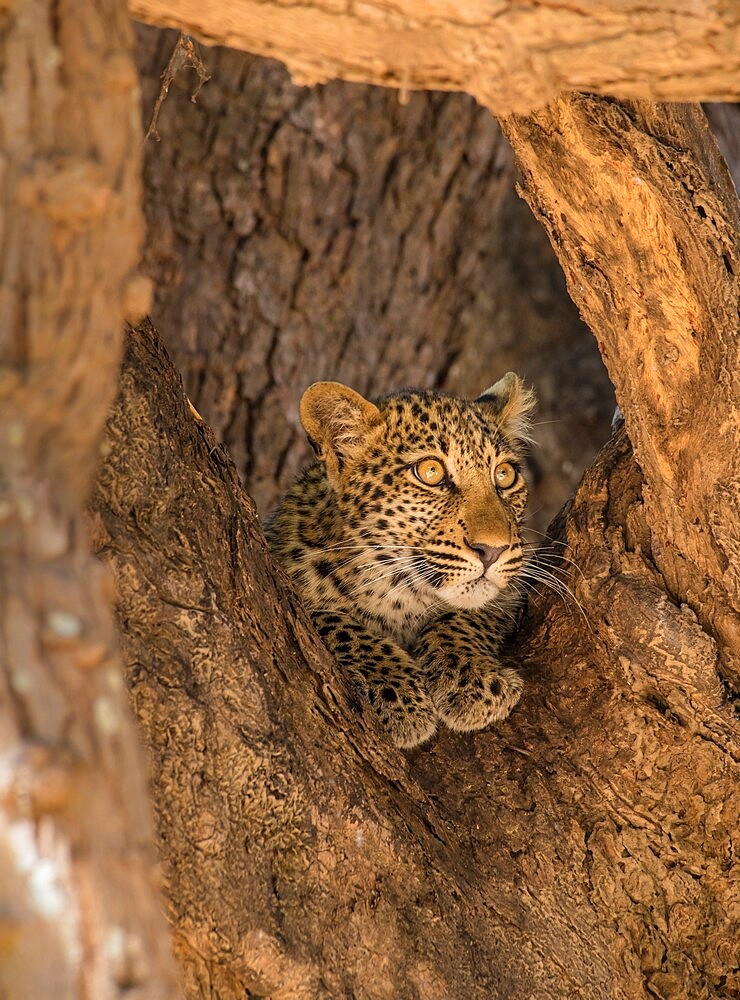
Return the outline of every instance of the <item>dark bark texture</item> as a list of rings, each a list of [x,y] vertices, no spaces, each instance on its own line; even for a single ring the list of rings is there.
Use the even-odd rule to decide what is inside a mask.
[[[175,79],[159,120],[160,143],[148,142],[145,152],[147,239],[144,265],[157,286],[153,316],[183,377],[190,398],[229,450],[249,491],[264,515],[310,455],[297,415],[300,394],[313,380],[341,380],[370,395],[409,385],[433,386],[476,395],[509,369],[518,370],[538,389],[539,401],[532,526],[542,531],[578,482],[582,470],[608,435],[614,397],[597,349],[567,295],[559,266],[540,227],[515,193],[512,155],[494,120],[470,98],[459,94],[412,94],[404,105],[393,91],[338,82],[314,89],[294,86],[280,64],[229,50],[207,49],[202,52],[212,78],[193,105],[189,99],[196,77],[188,72]],[[138,36],[145,119],[148,123],[175,35],[142,28]]]
[[[652,561],[641,477],[623,430],[610,442],[588,473],[559,529],[581,571],[569,579],[583,607],[534,594],[524,629],[507,653],[528,679],[525,698],[507,723],[470,737],[444,732],[428,747],[406,755],[388,745],[312,634],[298,600],[268,555],[250,502],[228,457],[189,409],[179,380],[149,326],[133,331],[95,495],[95,537],[116,578],[123,647],[133,702],[153,759],[153,785],[170,912],[189,997],[440,998],[729,998],[737,992],[730,864],[738,819],[732,717],[716,671],[716,647],[691,610],[672,601]]]
[[[707,117],[718,144],[732,177],[736,191],[740,188],[740,105],[736,103],[708,103],[704,107]]]

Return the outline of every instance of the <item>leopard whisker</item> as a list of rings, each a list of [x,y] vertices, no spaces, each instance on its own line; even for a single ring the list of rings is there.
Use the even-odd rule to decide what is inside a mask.
[[[377,550],[382,549],[389,549],[393,551],[398,551],[402,549],[415,549],[421,552],[421,546],[417,545],[399,545],[394,542],[360,542],[349,545],[321,545],[321,552],[334,552],[343,549],[373,549]]]
[[[383,580],[394,577],[399,572],[406,568],[406,566],[395,565],[387,571],[375,576],[369,580],[360,580],[350,592],[350,596],[355,597],[364,590],[374,586]],[[406,556],[400,557],[392,561],[398,563],[406,562],[409,567],[413,565],[413,560],[417,558],[416,556]],[[367,564],[366,568],[373,566],[377,567],[376,563]]]
[[[431,585],[437,573],[427,565],[423,566],[420,570],[418,563],[411,565],[414,571],[410,578],[401,581],[388,592],[388,597],[392,596],[395,592],[401,589],[402,587],[411,585],[415,583],[427,583]]]
[[[538,580],[544,583],[548,583],[553,589],[562,594],[567,594],[571,596],[575,599],[567,585],[558,577],[543,567],[531,564],[528,564],[520,569],[519,575]]]
[[[413,565],[413,560],[416,556],[406,556],[404,557],[395,557],[380,566],[374,561],[369,562],[356,568],[357,573],[368,570],[377,574],[369,580],[365,579],[359,582],[363,585],[368,585],[375,580],[380,580],[392,576],[404,567]]]
[[[522,525],[521,530],[524,532],[530,532],[538,535],[543,538],[548,540],[552,545],[559,545],[570,549],[569,543],[553,538],[547,534],[531,527]]]
[[[391,554],[400,553],[409,554],[415,551],[422,551],[421,547],[409,545],[398,545],[394,543],[383,544],[366,542],[361,544],[342,544],[327,546],[320,546],[308,548],[297,557],[295,561],[304,561],[313,559],[317,554],[345,552],[353,552],[357,555],[347,558],[355,558],[372,552],[381,553],[385,551]]]
[[[447,602],[441,598],[436,598],[432,603],[417,614],[410,618],[409,623],[411,627],[415,629],[425,619],[430,618],[438,609],[447,605]]]
[[[581,603],[569,587],[558,578],[541,567],[534,568],[529,566],[520,570],[519,577],[541,584],[550,589],[559,596],[567,606],[569,597],[577,607],[589,631],[593,633],[588,617]]]
[[[533,556],[532,562],[537,565],[543,563],[553,571],[557,570],[565,573],[569,572],[566,568],[549,561],[546,557],[567,563],[577,571],[583,580],[585,580],[585,575],[575,560],[565,556],[561,553],[549,553],[538,550]]]
[[[388,593],[388,598],[401,589],[409,586],[415,583],[426,582],[431,582],[432,574],[426,569],[420,571],[417,567],[412,564],[409,568],[412,570],[408,577],[399,581]]]

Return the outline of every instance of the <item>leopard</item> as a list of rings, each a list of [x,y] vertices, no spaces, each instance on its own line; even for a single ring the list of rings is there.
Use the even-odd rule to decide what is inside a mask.
[[[429,741],[441,724],[456,732],[474,732],[506,718],[519,700],[524,686],[519,672],[500,661],[501,644],[516,626],[524,591],[520,578],[527,559],[522,526],[528,494],[524,472],[535,396],[518,375],[510,371],[473,400],[429,389],[405,389],[370,400],[340,382],[317,382],[306,389],[299,406],[300,420],[317,458],[295,481],[265,523],[266,537],[275,557],[291,578],[325,646],[368,701],[392,743],[405,750]]]

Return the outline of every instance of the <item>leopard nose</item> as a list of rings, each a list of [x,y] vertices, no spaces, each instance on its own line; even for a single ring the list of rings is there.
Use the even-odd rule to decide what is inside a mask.
[[[497,561],[502,554],[510,546],[504,545],[495,547],[484,543],[472,543],[465,539],[466,544],[477,554],[482,563],[485,571]]]

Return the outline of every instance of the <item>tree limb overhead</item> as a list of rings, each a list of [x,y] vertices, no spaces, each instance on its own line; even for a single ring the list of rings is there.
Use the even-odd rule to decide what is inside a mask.
[[[205,0],[128,0],[132,16],[153,25],[179,28],[208,42],[238,48],[284,61],[297,82],[311,85],[335,78],[398,87],[403,93],[413,89],[463,90],[497,113],[522,112],[544,105],[565,89],[665,101],[736,100],[740,95],[740,18],[736,5],[708,0],[682,5],[670,0],[624,3],[617,0],[584,0],[579,4],[543,1],[526,3],[438,0],[432,4],[413,0],[313,3]]]

